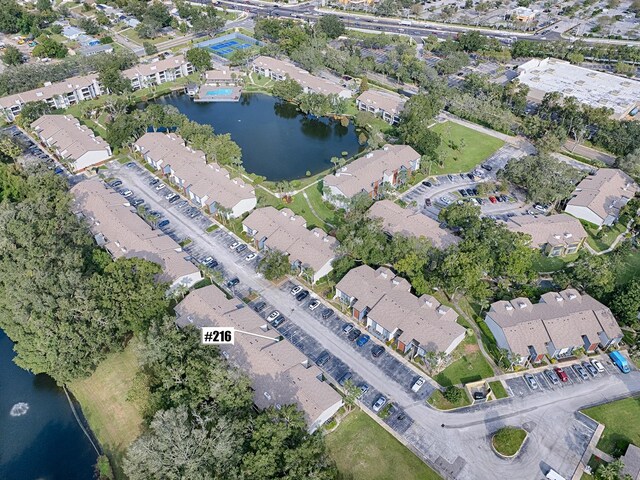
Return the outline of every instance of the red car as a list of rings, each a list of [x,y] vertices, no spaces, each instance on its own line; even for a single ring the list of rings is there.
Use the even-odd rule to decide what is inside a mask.
[[[558,367],[556,367],[557,368],[554,368],[555,373],[556,373],[562,382],[566,382],[568,381],[568,377],[567,375],[562,368]]]
[[[494,196],[490,196],[489,198],[490,202],[495,204],[496,202],[497,204],[497,201],[495,197]]]

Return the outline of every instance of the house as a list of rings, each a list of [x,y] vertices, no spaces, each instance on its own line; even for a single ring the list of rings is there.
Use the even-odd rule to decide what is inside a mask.
[[[44,86],[28,91],[7,96],[0,98],[0,108],[8,121],[13,121],[20,112],[25,103],[39,101],[44,101],[53,108],[59,109],[66,108],[81,101],[95,98],[104,93],[104,91],[98,80],[98,75],[92,74],[90,75],[73,77],[63,81],[54,83],[45,82]]]
[[[386,145],[381,149],[368,153],[324,178],[324,198],[329,201],[339,206],[346,206],[347,200],[361,193],[365,193],[375,200],[383,195],[383,188],[389,187],[396,187],[405,182],[408,174],[419,169],[421,156],[412,147],[405,145]]]
[[[244,182],[241,178],[232,178],[227,170],[215,163],[207,163],[204,152],[192,149],[186,145],[183,139],[179,135],[154,132],[144,135],[134,143],[134,149],[142,155],[143,159],[147,162],[174,184],[179,187],[192,202],[212,213],[216,213],[228,217],[236,218],[254,209],[257,203],[254,187]]]
[[[629,444],[627,448],[626,453],[620,459],[624,466],[621,472],[620,478],[627,478],[627,475],[632,480],[640,480],[640,448],[633,444]]]
[[[38,136],[42,143],[51,149],[60,160],[68,164],[73,172],[80,172],[92,167],[100,166],[112,157],[111,147],[99,136],[95,135],[91,129],[80,124],[79,120],[69,115],[44,115],[32,123],[31,127]]]
[[[406,101],[402,96],[391,92],[385,92],[377,90],[367,90],[358,96],[356,100],[356,105],[359,110],[368,112],[380,116],[388,123],[394,125],[400,122],[400,114]]]
[[[100,45],[100,40],[99,40],[94,37],[84,34],[82,34],[77,37],[76,41],[83,47],[95,46]]]
[[[629,78],[593,70],[576,65],[569,62],[552,58],[533,59],[517,67],[517,81],[529,87],[528,97],[530,101],[540,103],[546,93],[557,92],[564,97],[573,97],[579,102],[595,108],[605,107],[612,110],[612,118],[619,120],[632,120],[636,116],[640,102],[640,82]]]
[[[588,353],[594,353],[598,348],[605,349],[616,346],[622,338],[622,332],[609,308],[605,306],[587,294],[581,294],[572,288],[559,292],[549,292],[542,295],[539,303],[533,304],[528,298],[517,298],[510,301],[499,301],[492,304],[485,318],[485,322],[493,334],[499,347],[508,351],[514,364],[524,365],[541,362],[547,354],[551,359],[560,359],[574,356],[576,350],[581,349]]]
[[[158,60],[148,63],[139,64],[122,72],[123,77],[131,79],[132,89],[136,90],[162,84],[188,75],[194,72],[192,64],[185,59],[183,55],[177,55],[162,60]]]
[[[91,56],[103,53],[112,53],[114,50],[112,44],[99,44],[97,45],[87,46],[79,49],[79,54],[83,56]]]
[[[210,326],[232,327],[236,329],[235,345],[223,345],[219,347],[223,356],[233,365],[243,370],[250,378],[254,395],[254,404],[260,410],[270,407],[278,408],[291,404],[296,405],[304,413],[310,433],[314,431],[334,415],[343,404],[341,396],[324,380],[321,370],[310,362],[308,358],[286,340],[279,341],[278,331],[271,330],[264,319],[236,299],[229,299],[214,285],[192,291],[175,308],[178,326],[183,327],[191,325],[198,328]]]
[[[325,95],[334,94],[341,98],[351,98],[352,92],[347,88],[333,81],[312,75],[307,71],[300,68],[291,63],[265,56],[259,56],[252,62],[252,71],[276,81],[281,81],[288,78],[294,80],[300,84],[305,93],[317,93]]]
[[[519,6],[511,11],[509,15],[511,20],[520,22],[525,23],[533,22],[536,18],[538,12],[527,7]]]
[[[454,310],[441,304],[434,298],[428,295],[417,297],[410,292],[411,287],[408,281],[394,274],[390,269],[383,267],[373,270],[370,266],[363,265],[349,271],[336,286],[336,298],[351,308],[353,318],[361,323],[365,323],[369,331],[384,341],[393,343],[401,353],[423,357],[429,352],[441,352],[448,355],[464,340],[466,330],[456,322],[458,315]]]
[[[209,70],[205,72],[205,76],[204,80],[207,85],[225,86],[229,86],[237,84],[237,73],[233,72],[229,69],[223,68],[224,69],[213,70]]]
[[[531,235],[531,248],[541,249],[543,253],[551,257],[563,256],[575,253],[581,248],[587,236],[586,231],[578,219],[567,214],[548,215],[550,216],[536,215],[525,215],[513,217],[504,224],[510,231]]]
[[[154,230],[143,220],[120,194],[104,185],[100,180],[95,178],[79,182],[70,190],[75,199],[76,211],[84,216],[98,245],[105,248],[113,258],[142,258],[158,264],[163,268],[158,280],[170,284],[170,289],[181,287],[191,287],[202,278],[199,268],[187,260],[188,254],[184,252],[178,243],[158,229]]]
[[[626,174],[618,169],[603,168],[596,171],[594,175],[588,176],[578,184],[566,206],[565,212],[600,227],[604,225],[611,226],[617,221],[621,209],[638,191],[638,185]]]
[[[435,247],[440,248],[445,248],[451,245],[458,243],[460,239],[446,230],[440,227],[439,223],[422,213],[403,208],[392,201],[384,199],[376,202],[369,208],[369,217],[381,219],[382,227],[385,233],[391,236],[398,234],[406,236],[422,237],[430,240]]]
[[[85,33],[82,29],[68,25],[63,27],[62,34],[64,37],[70,40],[75,40],[81,35]]]
[[[278,250],[287,254],[293,268],[299,270],[301,274],[309,269],[313,271],[313,284],[332,271],[332,263],[336,256],[335,250],[338,243],[336,239],[317,227],[311,230],[307,230],[306,221],[302,216],[296,216],[288,207],[278,211],[274,207],[268,206],[254,211],[243,220],[243,231],[253,239],[258,250]]]

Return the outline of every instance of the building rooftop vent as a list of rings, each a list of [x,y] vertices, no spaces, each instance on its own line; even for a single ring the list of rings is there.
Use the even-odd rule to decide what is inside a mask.
[[[513,310],[513,306],[510,304],[506,304],[505,307],[506,310],[509,311]]]

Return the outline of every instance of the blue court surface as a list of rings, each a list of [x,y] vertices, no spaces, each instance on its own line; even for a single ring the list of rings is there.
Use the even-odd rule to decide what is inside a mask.
[[[207,47],[215,53],[222,56],[226,56],[230,54],[235,50],[250,48],[252,45],[248,43],[243,42],[236,40],[229,40],[219,43],[210,45]]]

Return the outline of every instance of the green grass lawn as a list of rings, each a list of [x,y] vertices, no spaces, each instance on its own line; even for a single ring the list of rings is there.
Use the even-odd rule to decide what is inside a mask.
[[[616,285],[625,285],[634,279],[640,277],[640,249],[633,249],[630,253],[623,255],[617,255],[616,260],[614,264],[615,268],[614,268],[616,279]]]
[[[489,387],[490,387],[496,399],[506,398],[508,395],[504,386],[501,381],[495,381],[489,383]]]
[[[467,406],[471,404],[471,401],[469,397],[466,389],[463,389],[463,397],[457,402],[453,403],[446,399],[440,390],[435,390],[429,398],[428,403],[434,407],[440,410],[449,410],[454,408],[458,408]]]
[[[520,428],[510,427],[504,427],[495,433],[492,439],[493,446],[500,454],[507,456],[512,456],[516,454],[522,445],[526,437],[526,431]]]
[[[479,349],[475,335],[468,335],[465,339],[456,349],[452,355],[460,357],[433,378],[440,384],[445,387],[453,385],[462,384],[480,380],[494,375],[493,371]]]
[[[556,257],[550,257],[539,251],[534,257],[533,264],[534,269],[538,272],[554,272],[563,269],[567,264],[576,261],[580,253],[571,254],[566,256]]]
[[[610,247],[616,237],[626,230],[626,226],[619,222],[610,227],[602,227],[600,234],[597,226],[583,221],[582,223],[588,235],[587,241],[592,248],[597,251],[605,250]]]
[[[624,454],[629,443],[640,445],[640,397],[632,397],[587,409],[582,412],[605,426],[605,429],[597,445],[600,450],[617,457],[618,456]]]
[[[141,434],[143,427],[142,408],[135,403],[127,401],[127,395],[133,384],[135,375],[138,370],[138,363],[135,353],[135,346],[132,341],[123,352],[111,354],[102,362],[90,377],[72,382],[68,387],[82,407],[82,411],[95,435],[114,466],[117,478],[125,478],[121,468],[121,461],[127,447]]]
[[[149,39],[143,39],[139,36],[137,31],[133,28],[128,29],[120,32],[120,34],[126,37],[130,40],[137,44],[141,45],[145,42],[149,42],[153,44],[157,44],[175,38],[172,36],[160,36],[155,38]]]
[[[489,136],[453,122],[448,121],[434,125],[431,129],[441,135],[441,144],[438,150],[439,161],[431,165],[430,175],[467,172],[471,170],[504,145],[502,140]],[[454,145],[457,149],[451,148]]]
[[[326,442],[329,454],[336,464],[340,473],[338,478],[344,480],[389,480],[393,479],[414,480],[437,480],[442,478],[424,463],[420,459],[362,411],[355,411],[346,417],[335,431],[326,436]]]

